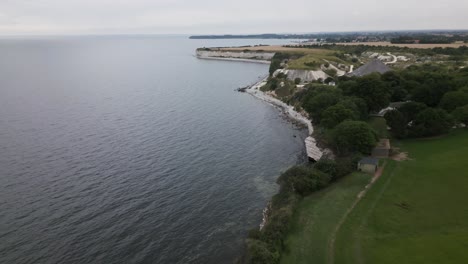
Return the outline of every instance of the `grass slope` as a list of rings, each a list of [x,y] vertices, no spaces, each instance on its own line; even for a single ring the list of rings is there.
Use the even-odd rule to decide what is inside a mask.
[[[307,55],[295,60],[290,61],[288,64],[288,68],[293,69],[315,70],[319,70],[321,65],[326,63],[326,61],[347,64],[344,61],[336,57],[332,51],[326,50],[315,49],[311,49]]]
[[[425,263],[465,263],[468,259],[468,172],[467,168],[468,138],[468,131],[458,131],[441,138],[426,140],[410,140],[402,142],[402,149],[409,152],[411,160],[402,162],[389,161],[383,175],[352,212],[338,233],[335,248],[335,263],[377,263],[381,264],[390,263],[408,264]]]
[[[287,249],[282,258],[281,263],[325,263],[328,244],[331,234],[346,210],[350,207],[357,195],[369,181],[372,176],[360,173],[355,173],[342,179],[328,188],[305,198],[299,205],[292,222],[292,228],[290,234],[285,242]]]

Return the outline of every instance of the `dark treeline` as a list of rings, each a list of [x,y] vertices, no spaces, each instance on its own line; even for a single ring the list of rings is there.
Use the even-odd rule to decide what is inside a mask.
[[[456,41],[467,41],[468,31],[459,30],[457,31],[397,31],[375,32],[335,32],[321,33],[299,34],[242,34],[236,35],[232,34],[216,35],[196,35],[188,37],[191,39],[304,39],[309,40],[311,39],[324,41],[332,43],[335,42],[369,42],[384,41],[413,40],[428,41],[425,43],[448,43]],[[441,41],[451,41],[449,42],[439,42]],[[402,42],[406,44],[410,42]]]
[[[363,53],[368,51],[379,52],[404,52],[422,56],[446,55],[463,56],[468,56],[468,46],[461,46],[457,48],[453,48],[449,47],[445,48],[438,47],[430,49],[422,49],[405,47],[385,46],[356,45],[348,45],[326,44],[321,45],[283,45],[286,47],[297,48],[301,48],[324,49],[333,50],[339,53],[343,53],[354,54],[359,56]]]
[[[432,34],[430,35],[417,35],[401,36],[391,39],[391,43],[400,44],[413,44],[417,43],[426,44],[446,44],[453,43],[457,41],[462,41],[466,43],[468,40],[468,35],[464,34],[465,35],[453,34],[455,35],[449,34],[451,35],[445,34]]]

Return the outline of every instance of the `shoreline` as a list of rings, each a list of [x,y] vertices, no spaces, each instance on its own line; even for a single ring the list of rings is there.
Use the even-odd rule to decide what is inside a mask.
[[[293,106],[289,105],[278,99],[260,90],[260,88],[264,86],[269,76],[266,76],[259,81],[255,83],[245,90],[245,92],[255,97],[256,98],[266,102],[278,108],[289,117],[294,120],[307,126],[309,136],[313,135],[314,129],[312,123],[308,117],[296,111]]]
[[[255,63],[266,64],[270,64],[271,62],[267,60],[262,60],[248,59],[234,58],[216,57],[198,56],[194,56],[199,59],[212,60],[231,61],[238,62]]]

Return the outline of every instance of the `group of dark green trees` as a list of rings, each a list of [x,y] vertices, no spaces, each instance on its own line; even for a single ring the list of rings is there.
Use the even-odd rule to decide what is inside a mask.
[[[385,117],[394,137],[398,138],[435,136],[447,133],[454,125],[468,124],[468,68],[456,69],[452,69],[442,66],[426,65],[419,67],[410,67],[404,71],[391,73],[392,76],[390,84],[391,88],[401,91],[402,96],[400,99],[409,101],[393,110],[386,113]]]

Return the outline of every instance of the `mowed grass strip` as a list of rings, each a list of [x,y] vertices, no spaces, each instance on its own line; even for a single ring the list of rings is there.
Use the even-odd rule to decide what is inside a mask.
[[[402,142],[402,150],[407,151],[412,160],[400,162],[389,161],[383,175],[356,207],[338,232],[335,247],[335,263],[380,263],[418,264],[439,263],[467,263],[468,257],[468,130],[459,130],[441,138],[422,140],[408,140]]]
[[[354,173],[336,182],[330,187],[305,198],[299,205],[293,219],[292,230],[286,240],[286,250],[282,257],[281,263],[292,263],[296,264],[303,263],[326,263],[328,242],[331,238],[330,236],[342,217],[351,206],[358,194],[370,181],[371,175],[360,173]]]

